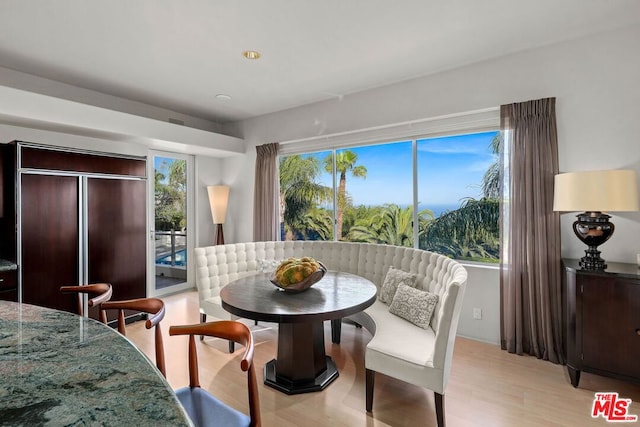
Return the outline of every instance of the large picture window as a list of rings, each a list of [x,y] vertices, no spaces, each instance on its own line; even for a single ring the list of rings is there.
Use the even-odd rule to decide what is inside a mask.
[[[497,131],[443,137],[400,140],[389,143],[348,147],[327,151],[280,156],[281,220],[281,239],[286,240],[337,240],[388,244],[426,249],[458,259],[485,262],[497,262],[499,258],[499,174],[498,155],[500,138]]]
[[[432,218],[425,222],[419,233],[419,248],[441,253],[457,259],[490,262],[497,262],[499,258],[499,206],[500,172],[498,152],[500,137],[499,131],[417,140],[418,209]]]

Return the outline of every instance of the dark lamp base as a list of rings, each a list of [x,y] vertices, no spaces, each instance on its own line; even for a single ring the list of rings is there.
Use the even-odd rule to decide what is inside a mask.
[[[597,211],[592,212],[587,212],[577,215],[578,220],[573,223],[573,228],[576,236],[589,247],[585,251],[585,255],[579,262],[580,267],[584,270],[605,270],[608,266],[600,256],[601,251],[596,250],[598,246],[604,243],[610,238],[614,231],[615,227],[609,220],[610,216],[604,213]]]
[[[224,224],[217,224],[216,227],[216,232],[215,245],[224,245],[223,225]]]
[[[601,252],[596,249],[596,247],[589,247],[589,249],[585,250],[585,256],[580,259],[579,263],[580,267],[584,270],[604,270],[607,268],[607,264],[605,262],[600,256]]]

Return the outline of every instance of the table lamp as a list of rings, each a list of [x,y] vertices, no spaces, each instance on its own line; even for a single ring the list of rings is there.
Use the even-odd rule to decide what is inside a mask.
[[[639,201],[638,178],[635,170],[605,170],[565,173],[556,175],[554,185],[554,201],[553,210],[566,212],[581,211],[573,225],[573,229],[577,237],[589,247],[579,262],[580,267],[585,270],[604,270],[608,267],[601,257],[597,247],[607,241],[613,233],[615,228],[613,223],[609,222],[611,216],[604,212],[639,211]]]
[[[220,185],[207,187],[213,221],[214,225],[217,225],[216,230],[215,245],[224,245],[223,226],[225,220],[228,203],[228,199],[230,190],[230,186]]]

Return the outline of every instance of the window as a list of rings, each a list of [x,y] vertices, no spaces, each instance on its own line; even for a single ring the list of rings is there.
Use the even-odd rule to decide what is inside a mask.
[[[441,253],[457,259],[490,262],[497,262],[499,258],[499,205],[500,173],[498,153],[500,140],[499,131],[417,140],[418,211],[422,213],[420,218],[432,218],[421,224],[419,235],[419,248]]]
[[[357,144],[357,133],[337,136],[330,142],[345,144],[328,151],[304,152],[305,144],[296,143],[286,148],[280,158],[281,226],[283,240],[338,240],[388,244],[419,248],[441,253],[456,259],[484,262],[499,262],[499,213],[500,169],[498,157],[500,138],[498,130],[464,133],[442,137],[398,138],[393,142],[373,144]],[[471,126],[478,123],[478,117],[488,123],[495,119],[485,112],[465,121]],[[450,125],[446,120],[438,126]],[[386,129],[373,131],[391,133]],[[412,130],[403,124],[401,129]]]

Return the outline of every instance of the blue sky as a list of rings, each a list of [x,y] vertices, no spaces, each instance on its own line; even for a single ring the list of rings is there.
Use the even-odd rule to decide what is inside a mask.
[[[164,179],[160,182],[167,183],[168,181],[168,176],[169,168],[170,164],[176,160],[175,158],[155,156],[154,159],[154,166],[155,170],[160,172],[164,175]]]
[[[480,186],[484,173],[489,165],[494,162],[495,156],[491,153],[490,144],[496,131],[473,134],[418,140],[418,199],[421,205],[442,205],[459,206],[462,198],[469,197],[479,198],[481,194]],[[411,141],[397,143],[350,148],[359,155],[357,164],[367,167],[366,180],[347,175],[347,190],[353,199],[354,205],[380,205],[388,202],[406,206],[413,202],[412,185]],[[331,175],[323,172],[321,182],[331,186]],[[320,160],[326,157],[326,153],[319,153]]]

